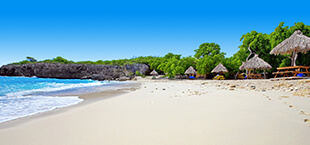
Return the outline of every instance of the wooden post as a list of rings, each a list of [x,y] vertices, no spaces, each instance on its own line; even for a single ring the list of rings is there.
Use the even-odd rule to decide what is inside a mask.
[[[264,68],[264,79],[266,79],[266,75],[265,70]]]

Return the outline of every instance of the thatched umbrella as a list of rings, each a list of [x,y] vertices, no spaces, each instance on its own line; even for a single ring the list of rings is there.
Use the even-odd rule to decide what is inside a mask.
[[[270,69],[273,67],[262,59],[260,58],[259,58],[257,54],[255,54],[255,56],[246,62],[243,63],[239,68],[240,70],[247,69],[245,70],[254,69],[263,69],[264,71],[264,78],[266,78],[265,73],[265,69]]]
[[[225,66],[220,63],[210,72],[213,73],[215,72],[216,73],[227,73],[228,71]]]
[[[197,74],[197,73],[193,67],[191,65],[185,72],[184,74],[192,75]]]
[[[270,54],[274,54],[276,55],[281,54],[281,55],[285,54],[289,54],[293,53],[291,59],[292,60],[291,64],[292,66],[296,66],[296,60],[299,52],[304,53],[308,53],[306,52],[310,50],[310,38],[304,35],[303,34],[300,30],[296,30],[291,36],[283,41],[279,44],[273,49],[271,50]]]
[[[155,68],[150,74],[154,76],[158,75],[158,74],[155,70]]]

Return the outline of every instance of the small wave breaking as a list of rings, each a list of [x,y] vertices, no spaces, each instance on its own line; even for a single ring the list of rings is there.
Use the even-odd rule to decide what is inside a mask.
[[[98,81],[90,80],[68,79],[61,79],[39,78],[34,77],[30,78],[22,77],[4,77],[0,76],[0,122],[3,122],[15,119],[32,115],[44,112],[53,110],[58,108],[65,107],[77,104],[83,101],[83,99],[81,99],[77,96],[70,96],[60,97],[56,94],[61,94],[65,92],[75,92],[81,90],[91,90],[97,87],[103,86],[105,87],[117,82]]]

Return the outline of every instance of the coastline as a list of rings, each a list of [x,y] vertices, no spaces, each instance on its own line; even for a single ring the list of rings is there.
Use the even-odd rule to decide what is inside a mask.
[[[72,92],[60,93],[57,94],[58,97],[75,96],[76,96],[81,99],[83,99],[83,101],[77,104],[72,105],[64,107],[57,108],[53,110],[48,111],[35,114],[24,117],[19,118],[3,122],[0,123],[0,130],[9,128],[17,126],[30,121],[44,117],[55,115],[65,112],[72,109],[86,105],[88,105],[97,101],[108,99],[115,97],[122,94],[130,92],[130,90],[134,89],[134,90],[139,88],[140,87],[140,83],[132,82],[127,83],[123,84],[120,86],[114,88],[110,88],[106,89],[107,86],[101,86],[102,89],[97,90],[93,90],[89,92],[85,92],[73,93]]]
[[[72,107],[56,110],[56,114],[49,115],[39,114],[37,118],[30,118],[29,121],[7,128],[0,129],[0,136],[4,144],[104,144],[115,145],[126,144],[130,145],[143,144],[162,144],[166,145],[177,144],[181,145],[196,144],[235,144],[242,145],[251,144],[255,145],[266,144],[280,144],[284,145],[295,144],[307,144],[310,140],[307,136],[310,132],[310,123],[303,120],[310,118],[310,114],[306,114],[310,111],[310,101],[309,97],[294,96],[292,92],[284,92],[281,90],[260,90],[259,86],[267,86],[263,83],[270,84],[269,80],[259,81],[223,81],[201,80],[157,80],[143,79],[139,78],[137,82],[141,84],[140,89],[124,90],[125,93],[118,94],[117,97],[106,97],[110,99],[99,99],[95,96],[89,99],[91,103],[79,104]],[[248,83],[256,83],[256,89],[241,88],[241,84]],[[101,94],[96,93],[92,94],[83,94],[87,97],[95,94],[101,97]],[[235,84],[234,90],[229,89]],[[283,83],[280,81],[273,84]],[[250,84],[248,88],[252,88]],[[302,110],[304,114],[300,114]]]

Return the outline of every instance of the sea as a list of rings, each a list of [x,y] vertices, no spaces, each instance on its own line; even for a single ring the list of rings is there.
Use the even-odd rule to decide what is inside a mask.
[[[115,87],[122,83],[121,82],[111,81],[79,80],[81,79],[60,79],[28,77],[12,77],[0,76],[0,122],[3,122],[15,119],[32,115],[39,113],[53,110],[59,108],[77,104],[84,100],[76,96],[60,96],[60,94],[75,94],[94,91],[98,91],[98,89]]]

